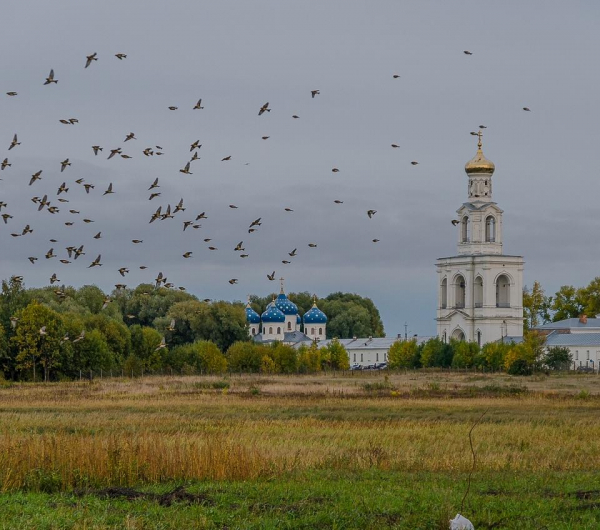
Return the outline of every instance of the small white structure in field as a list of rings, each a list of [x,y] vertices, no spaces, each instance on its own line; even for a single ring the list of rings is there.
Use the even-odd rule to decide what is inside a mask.
[[[450,521],[450,530],[474,530],[473,524],[467,519],[458,513],[455,518]]]

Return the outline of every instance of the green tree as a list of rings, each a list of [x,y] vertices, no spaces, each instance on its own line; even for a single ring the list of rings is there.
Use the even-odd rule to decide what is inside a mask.
[[[596,277],[585,287],[579,290],[578,295],[583,308],[582,312],[588,315],[593,316],[600,314],[600,277]]]
[[[500,342],[490,342],[483,346],[480,358],[483,367],[494,370],[500,370],[504,368],[505,364],[505,357],[512,345]]]
[[[16,332],[12,339],[18,349],[17,358],[17,368],[21,370],[27,370],[31,367],[35,380],[35,364],[40,363],[43,369],[45,382],[49,380],[51,370],[59,366],[61,343],[64,331],[63,325],[59,314],[43,305],[33,301],[28,306],[17,313],[18,323],[16,327]],[[44,327],[44,333],[40,332]]]
[[[526,375],[531,373],[540,367],[545,353],[545,337],[537,332],[533,331],[524,335],[524,339],[522,343],[518,344],[512,344],[505,356],[505,367],[510,374],[515,375]]]
[[[97,330],[101,332],[105,339],[107,345],[116,365],[120,365],[123,361],[129,355],[131,347],[131,337],[130,330],[122,323],[104,314],[91,315],[85,319],[85,330]]]
[[[544,364],[551,370],[565,370],[569,369],[573,361],[572,356],[568,347],[555,346],[548,348],[544,358]]]
[[[553,313],[552,319],[554,322],[570,318],[576,318],[582,314],[584,307],[580,298],[580,294],[576,288],[572,286],[562,286],[556,293],[554,297],[550,299],[550,306]]]
[[[476,342],[458,341],[452,344],[453,351],[454,353],[452,359],[452,366],[458,368],[471,368],[475,366],[478,360],[478,356],[481,350]]]
[[[224,355],[215,344],[209,341],[197,341],[192,346],[196,355],[201,372],[212,374],[225,372],[227,369],[227,361]]]
[[[239,341],[232,344],[227,350],[226,355],[230,370],[237,372],[251,372],[256,373],[260,371],[262,359],[263,355],[269,357],[268,352],[268,347],[248,341]]]
[[[205,304],[198,310],[197,318],[190,322],[196,340],[208,340],[215,343],[222,351],[227,351],[230,346],[238,341],[250,341],[248,333],[244,305],[240,304],[233,304],[226,302],[216,302],[209,304]]]
[[[322,367],[322,362],[320,349],[314,341],[309,346],[302,344],[298,349],[298,370],[302,373],[312,373],[321,371]]]
[[[114,358],[103,334],[97,328],[85,333],[85,337],[80,341],[72,345],[73,346],[74,364],[82,371],[84,376],[91,370],[95,372],[102,370],[106,371],[112,368]]]
[[[349,356],[344,346],[337,340],[333,338],[322,350],[323,354],[322,358],[329,367],[335,370],[348,370],[350,366],[349,361]]]
[[[448,351],[446,347],[447,345],[437,337],[434,337],[425,342],[422,346],[421,351],[420,360],[423,367],[441,366],[439,363],[447,357],[446,352]],[[452,351],[452,346],[450,346],[450,351]]]
[[[419,350],[416,339],[410,340],[399,340],[393,343],[388,352],[388,358],[389,368],[393,369],[404,368],[414,368],[418,366],[419,358],[418,359]]]
[[[525,287],[523,294],[524,329],[526,331],[536,327],[543,323],[545,323],[549,320],[549,316],[548,312],[549,306],[548,298],[545,296],[544,291],[539,282],[535,281],[531,290]]]
[[[289,345],[283,344],[279,342],[275,342],[270,345],[269,356],[273,361],[276,369],[276,372],[289,374],[297,372],[298,368],[298,357],[296,349]]]
[[[135,325],[130,328],[131,336],[131,352],[134,357],[139,360],[144,368],[150,370],[158,370],[161,366],[161,352],[157,349],[162,339],[160,333],[154,329],[150,327]]]

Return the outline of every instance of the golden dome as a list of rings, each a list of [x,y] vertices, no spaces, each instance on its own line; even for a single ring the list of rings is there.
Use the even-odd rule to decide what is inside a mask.
[[[493,174],[495,167],[494,163],[487,159],[483,154],[482,149],[481,134],[479,133],[478,149],[475,157],[470,160],[465,166],[465,170],[467,174],[475,174],[480,173]]]

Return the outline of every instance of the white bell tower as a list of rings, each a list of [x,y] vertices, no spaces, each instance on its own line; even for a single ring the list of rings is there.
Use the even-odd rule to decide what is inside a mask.
[[[477,133],[478,139],[478,149],[475,157],[465,165],[468,181],[468,200],[457,211],[458,217],[451,223],[458,228],[458,255],[437,259],[438,285],[437,331],[439,337],[446,342],[452,339],[473,341],[482,345],[509,336],[523,336],[523,307],[522,298],[524,257],[503,254],[502,229],[502,211],[492,199],[492,177],[496,166],[484,156],[482,150],[482,130]]]

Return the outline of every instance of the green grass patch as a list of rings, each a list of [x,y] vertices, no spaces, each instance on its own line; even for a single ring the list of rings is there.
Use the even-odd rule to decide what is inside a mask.
[[[191,529],[378,529],[448,529],[448,521],[459,510],[467,476],[443,473],[406,473],[372,470],[360,472],[318,471],[288,475],[276,479],[239,482],[198,482],[184,484],[190,498],[166,506],[156,500],[179,484],[168,484],[142,489],[147,495],[130,498],[110,498],[94,493],[80,495],[74,494],[17,493],[0,495],[0,509],[3,515],[0,529],[42,530],[59,529]],[[515,529],[524,530],[546,528],[554,530],[596,529],[600,523],[600,477],[595,472],[583,473],[499,473],[475,474],[463,514],[474,523],[476,529]]]

